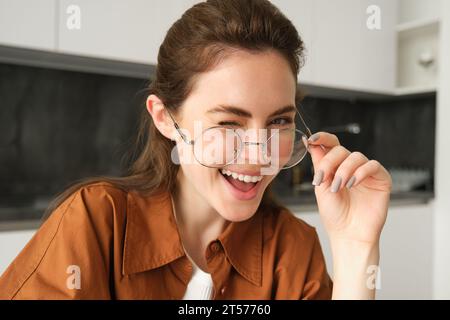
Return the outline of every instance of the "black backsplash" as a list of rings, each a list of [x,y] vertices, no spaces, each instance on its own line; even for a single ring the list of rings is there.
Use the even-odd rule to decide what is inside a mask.
[[[353,134],[345,132],[334,133],[338,137],[341,144],[351,151],[360,151],[370,159],[376,159],[387,168],[420,169],[430,171],[431,180],[425,191],[433,192],[435,153],[436,94],[429,94],[420,96],[373,100],[374,101],[360,100],[329,99],[313,97],[306,97],[298,106],[307,124],[313,132],[325,131],[329,128],[355,123],[360,125],[360,134]],[[291,193],[292,170],[282,170],[274,187],[278,194]],[[299,165],[302,172],[302,181],[312,181],[313,171],[312,164],[308,154]]]
[[[146,80],[4,64],[0,64],[0,206],[22,205],[36,197],[52,195],[60,191],[69,183],[80,178],[101,174],[120,175],[124,169],[123,156],[132,143],[136,130],[138,117],[145,100],[145,89],[148,84]],[[435,115],[436,95],[374,101],[356,100],[338,100],[308,97],[300,105],[301,112],[312,131],[320,131],[327,127],[359,122],[361,134],[337,133],[341,143],[351,151],[361,151],[370,158],[379,160],[385,167],[401,167],[424,168],[434,171]],[[292,170],[284,170],[277,179],[276,189],[282,192],[290,187]],[[309,155],[301,163],[305,180],[312,180],[312,170]]]
[[[304,114],[312,130],[318,131],[328,127],[332,127],[352,123],[359,123],[361,130],[360,134],[336,133],[342,145],[346,146],[351,151],[361,151],[370,158],[378,159],[385,167],[401,166],[408,167],[420,167],[433,168],[434,164],[435,118],[435,94],[426,97],[373,101],[342,101],[314,98],[306,98],[301,105]]]
[[[137,119],[145,98],[143,93],[147,84],[145,80],[84,73],[70,72],[22,66],[0,64],[0,206],[5,206],[32,201],[35,197],[55,194],[72,181],[88,176],[102,174],[120,175],[122,170],[122,158],[130,144],[137,126]]]

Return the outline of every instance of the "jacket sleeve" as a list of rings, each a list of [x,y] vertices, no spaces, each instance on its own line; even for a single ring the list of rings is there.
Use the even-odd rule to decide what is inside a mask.
[[[314,240],[311,259],[306,276],[306,280],[304,286],[303,292],[302,299],[309,300],[330,300],[332,296],[332,292],[333,284],[331,279],[327,271],[324,257],[318,236],[316,231],[314,229]]]
[[[112,207],[111,202],[105,192],[98,192],[95,188],[83,187],[67,198],[50,216],[40,227],[32,238],[6,270],[0,278],[0,299],[107,299],[111,298],[109,287],[110,258],[112,213]]]

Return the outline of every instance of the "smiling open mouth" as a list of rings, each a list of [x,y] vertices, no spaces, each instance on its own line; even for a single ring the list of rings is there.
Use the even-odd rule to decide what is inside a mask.
[[[224,177],[233,187],[242,192],[247,192],[254,188],[258,182],[262,180],[263,176],[249,175],[240,174],[229,170],[222,169],[218,171],[224,176]]]

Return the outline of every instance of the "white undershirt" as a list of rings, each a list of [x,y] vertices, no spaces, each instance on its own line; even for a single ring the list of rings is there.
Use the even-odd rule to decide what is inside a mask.
[[[213,290],[213,282],[210,274],[205,272],[198,267],[187,253],[183,244],[183,248],[187,257],[188,257],[192,264],[193,270],[192,276],[189,282],[185,293],[182,300],[209,300],[212,298]],[[176,221],[176,217],[174,203],[171,196],[172,206],[173,211]]]
[[[192,277],[187,287],[186,291],[184,295],[183,300],[210,300],[212,296],[213,290],[213,282],[210,274],[203,271],[191,260],[193,268],[193,272]]]

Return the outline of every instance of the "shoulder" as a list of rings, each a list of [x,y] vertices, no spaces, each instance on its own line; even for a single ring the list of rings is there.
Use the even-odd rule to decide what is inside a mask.
[[[0,278],[0,287],[4,287],[4,292],[0,292],[0,299],[25,298],[45,298],[54,297],[63,298],[108,296],[108,289],[104,283],[108,283],[109,262],[111,258],[112,237],[121,237],[114,231],[122,232],[125,211],[127,192],[104,182],[85,185],[70,193],[52,213],[39,228],[30,240]],[[69,290],[66,285],[68,266],[74,266],[83,270],[83,276],[87,285],[85,290]],[[93,279],[99,280],[95,288],[89,286]]]
[[[93,232],[104,238],[109,238],[117,226],[125,223],[126,219],[128,200],[128,193],[120,188],[110,183],[104,182],[95,182],[79,187],[72,192],[68,191],[69,195],[55,208],[51,212],[49,216],[45,219],[39,229],[41,231],[47,230],[52,234],[61,233],[75,237],[78,234]]]
[[[125,223],[126,218],[128,193],[120,188],[108,182],[95,182],[78,187],[75,191],[69,192],[69,195],[52,211],[50,215],[44,222],[39,229],[40,231],[47,230],[52,230],[52,233],[57,233],[76,238],[83,234],[93,233],[97,234],[97,241],[101,238],[109,238],[117,225]]]
[[[77,197],[81,199],[85,202],[89,202],[90,204],[94,204],[103,205],[116,203],[121,202],[126,202],[128,192],[124,189],[118,186],[108,182],[95,182],[83,186],[79,188],[71,194],[72,199],[77,198]]]
[[[52,213],[52,215],[60,216],[71,215],[81,217],[87,215],[92,216],[92,218],[104,218],[108,215],[126,208],[127,202],[127,191],[108,182],[94,182],[80,187],[71,193],[60,204]]]

